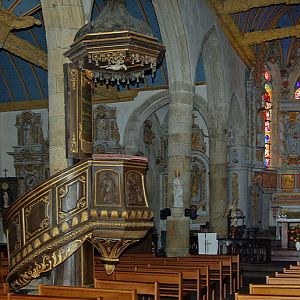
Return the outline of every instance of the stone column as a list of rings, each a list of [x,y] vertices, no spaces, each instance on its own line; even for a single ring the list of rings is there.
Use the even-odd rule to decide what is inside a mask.
[[[49,146],[50,162],[50,173],[54,174],[68,167],[68,161],[66,155],[66,137],[65,114],[65,100],[63,64],[70,61],[64,57],[63,53],[67,51],[72,43],[76,33],[84,24],[84,12],[81,0],[54,0],[50,1],[46,0],[41,0],[47,40],[48,54],[48,75],[49,97],[49,132],[50,142]],[[56,267],[53,273],[53,283],[57,285],[86,286],[93,286],[93,269],[89,266],[93,265],[93,246],[86,242],[70,257],[64,262]]]
[[[215,128],[216,129],[210,129],[209,134],[209,165],[210,173],[209,177],[210,197],[209,201],[210,217],[210,232],[215,232],[219,234],[219,237],[225,237],[227,233],[227,220],[224,216],[228,203],[228,190],[227,167],[227,133]]]
[[[192,88],[183,84],[182,85],[180,91],[176,91],[170,94],[169,125],[168,158],[168,200],[172,215],[167,218],[167,229],[166,252],[166,256],[188,256],[189,252],[189,242],[190,218],[184,216],[184,208],[189,208],[190,204],[190,179],[191,157],[191,143],[193,99],[194,94]],[[183,184],[183,188],[182,207],[174,207],[174,193],[173,182],[176,170],[180,170],[180,178]]]
[[[45,0],[41,0],[46,33],[48,52],[48,75],[49,97],[49,139],[50,173],[52,175],[68,167],[68,161],[66,157],[66,135],[65,116],[64,93],[64,83],[63,64],[69,62],[63,55],[69,48],[77,31],[84,25],[84,17],[82,4],[82,0],[67,0],[63,1],[57,0],[50,1]]]

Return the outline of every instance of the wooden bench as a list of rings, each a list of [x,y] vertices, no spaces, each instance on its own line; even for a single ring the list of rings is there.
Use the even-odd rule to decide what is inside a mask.
[[[0,284],[0,294],[5,294],[9,293],[10,289],[9,287],[9,283],[7,282]]]
[[[0,283],[5,283],[6,278],[8,274],[8,268],[9,264],[8,263],[8,259],[6,258],[0,258]]]
[[[235,296],[235,300],[273,300],[299,300],[300,298],[300,296],[287,296],[265,295],[247,294],[242,294],[236,293]]]
[[[300,278],[300,274],[299,272],[295,273],[287,273],[275,272],[275,277],[282,277],[286,278],[284,277],[289,277]]]
[[[137,272],[123,272],[115,271],[113,274],[113,279],[119,281],[142,282],[159,282],[160,292],[160,297],[171,297],[180,299],[187,299],[190,297],[190,293],[184,292],[183,289],[183,277],[181,272],[171,273],[163,272],[165,273],[159,273]]]
[[[290,277],[274,277],[266,276],[266,284],[300,284],[300,278]]]
[[[134,289],[136,290],[138,295],[140,296],[149,295],[154,297],[154,300],[160,300],[159,288],[159,284],[158,282],[150,283],[142,282],[144,283],[134,282],[122,281],[106,280],[96,279],[95,277],[95,288],[108,289],[124,289],[122,290]]]
[[[233,285],[233,291],[242,287],[243,269],[241,268],[240,261],[240,256],[239,254],[235,255],[214,255],[194,254],[190,254],[189,257],[198,259],[202,260],[206,261],[204,260],[218,259],[223,261],[223,267],[225,267],[225,273],[230,272],[232,273]],[[231,260],[229,259],[227,258],[231,258]],[[228,266],[228,271],[227,269]]]
[[[39,295],[58,296],[79,298],[77,297],[90,298],[96,298],[100,297],[104,300],[137,300],[137,290],[115,290],[105,289],[87,288],[81,287],[59,286],[54,286],[39,284]]]
[[[226,298],[226,295],[227,277],[223,275],[223,270],[222,261],[205,261],[207,262],[201,261],[196,261],[198,262],[193,261],[187,262],[189,261],[176,261],[178,262],[171,261],[167,261],[167,265],[178,266],[190,267],[197,268],[205,266],[209,266],[210,274],[210,279],[213,281],[219,281],[220,300],[224,298]]]
[[[251,294],[264,295],[275,295],[294,296],[300,296],[300,285],[291,285],[271,284],[249,284],[249,293]]]
[[[100,300],[104,299],[101,297],[90,298],[82,296],[78,297],[68,297],[58,296],[40,295],[21,294],[8,293],[7,296],[7,300]]]
[[[172,273],[181,272],[183,280],[183,290],[190,292],[197,292],[197,300],[201,300],[204,295],[206,300],[212,299],[215,299],[216,293],[215,283],[212,284],[210,281],[209,269],[207,266],[203,268],[193,269],[195,268],[186,268],[182,267],[182,268],[170,266],[150,265],[149,263],[148,268],[136,267],[138,272],[165,273]]]

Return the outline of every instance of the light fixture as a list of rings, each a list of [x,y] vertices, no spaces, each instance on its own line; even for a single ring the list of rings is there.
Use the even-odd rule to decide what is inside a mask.
[[[146,74],[151,72],[153,79],[157,68],[161,61],[165,50],[165,46],[159,43],[157,39],[152,36],[151,29],[143,22],[132,17],[126,9],[125,0],[104,0],[102,9],[97,18],[82,27],[75,36],[74,42],[70,47],[72,48],[64,54],[73,62],[77,62],[80,69],[87,69],[94,72],[94,83],[110,85],[122,86],[137,84],[144,79]]]

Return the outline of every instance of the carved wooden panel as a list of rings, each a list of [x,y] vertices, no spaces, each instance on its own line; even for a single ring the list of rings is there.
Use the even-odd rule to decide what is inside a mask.
[[[95,206],[121,206],[121,201],[120,194],[121,196],[120,187],[120,173],[116,171],[112,170],[105,169],[97,172],[95,176]]]
[[[65,83],[66,89],[66,120],[68,137],[67,135],[67,154],[69,158],[74,158],[78,159],[88,157],[93,151],[92,141],[93,137],[92,135],[93,131],[92,114],[92,84],[88,71],[78,69],[78,65],[74,64],[65,64],[64,69],[66,79]]]
[[[14,255],[15,252],[19,250],[21,246],[20,227],[20,215],[18,212],[15,216],[15,217],[11,223],[10,227],[8,229],[8,234],[10,238],[9,237],[8,244],[8,249],[10,253],[10,255]]]
[[[125,180],[125,185],[126,205],[129,206],[147,206],[143,186],[144,188],[144,176],[140,173],[136,171],[130,171],[126,173]]]
[[[24,206],[23,213],[24,211],[25,229],[25,244],[29,241],[42,233],[51,226],[50,218],[51,208],[51,191],[47,191],[47,192],[38,197],[38,199],[26,206]]]
[[[87,174],[88,173],[84,172],[60,185],[57,186],[57,206],[58,210],[57,215],[57,222],[59,223],[70,217],[75,214],[80,212],[88,207],[87,186],[86,181],[87,183]]]

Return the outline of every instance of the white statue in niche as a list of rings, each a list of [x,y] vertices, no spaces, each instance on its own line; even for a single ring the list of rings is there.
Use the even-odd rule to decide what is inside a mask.
[[[180,178],[180,172],[181,171],[177,170],[175,172],[175,177],[173,181],[173,187],[174,201],[173,206],[176,207],[183,207],[183,183],[181,179]]]
[[[23,144],[25,145],[29,145],[33,144],[33,133],[32,124],[31,126],[30,122],[26,121],[23,124]]]
[[[108,137],[108,133],[107,135],[108,129],[107,118],[105,114],[98,114],[96,121],[96,140],[106,140]]]
[[[296,122],[292,121],[288,126],[287,124],[286,134],[287,132],[287,149],[289,154],[292,155],[298,155],[298,142],[299,134]]]

